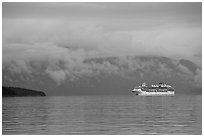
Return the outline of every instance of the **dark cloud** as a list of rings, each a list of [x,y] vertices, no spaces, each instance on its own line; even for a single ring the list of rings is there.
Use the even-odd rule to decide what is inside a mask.
[[[151,27],[160,26],[164,24],[178,24],[187,25],[188,27],[193,26],[201,27],[202,8],[202,4],[197,2],[198,3],[3,3],[3,18],[38,19],[55,19],[59,20],[80,21],[85,21],[96,22],[105,26],[112,29],[120,29],[121,27],[127,29],[133,29],[133,30],[141,28],[143,29]]]
[[[177,76],[187,83],[192,82],[196,87],[200,87],[201,81],[201,61],[194,55],[202,55],[201,9],[202,3],[3,3],[3,34],[2,58],[3,76],[4,82],[16,83],[20,80],[26,80],[33,84],[36,81],[49,85],[50,80],[55,83],[59,87],[67,82],[78,82],[83,78],[91,79],[99,77],[102,75],[117,76],[126,79],[132,79],[136,76],[142,79],[147,79],[147,75],[158,76],[158,80],[164,76],[170,79],[176,79]],[[130,57],[141,56],[162,56],[174,59],[179,59],[183,58],[195,62],[200,68],[195,65],[195,69],[191,70],[185,65],[172,59],[171,63],[157,62],[153,59],[144,60],[127,58]],[[14,78],[20,75],[19,80]],[[110,58],[115,56],[115,59]]]

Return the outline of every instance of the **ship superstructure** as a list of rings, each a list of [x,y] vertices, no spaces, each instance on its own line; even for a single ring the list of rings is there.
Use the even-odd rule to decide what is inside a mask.
[[[150,96],[157,95],[175,95],[175,91],[173,87],[169,85],[162,83],[157,84],[159,85],[155,84],[157,85],[146,86],[146,83],[144,83],[140,86],[137,86],[131,91],[137,95],[144,95],[148,96],[149,94]]]

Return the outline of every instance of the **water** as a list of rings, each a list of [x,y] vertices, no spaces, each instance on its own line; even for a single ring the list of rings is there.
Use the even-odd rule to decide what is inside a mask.
[[[173,97],[164,97],[166,96],[154,97],[128,96],[68,96],[64,97],[60,96],[56,97],[11,97],[3,98],[2,113],[2,133],[5,134],[95,134],[99,135],[110,134],[163,134],[167,135],[176,134],[202,134],[202,96],[182,96],[177,95]]]

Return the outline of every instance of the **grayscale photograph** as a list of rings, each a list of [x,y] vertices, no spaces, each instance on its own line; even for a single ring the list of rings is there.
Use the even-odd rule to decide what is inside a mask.
[[[2,135],[9,135],[202,135],[202,2],[2,2]]]

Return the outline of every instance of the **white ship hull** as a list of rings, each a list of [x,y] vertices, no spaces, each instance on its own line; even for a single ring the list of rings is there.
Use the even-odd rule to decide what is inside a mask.
[[[145,96],[174,96],[175,95],[175,91],[171,91],[161,92],[151,92],[143,91],[140,89],[133,89],[132,92],[136,94],[134,95]]]

